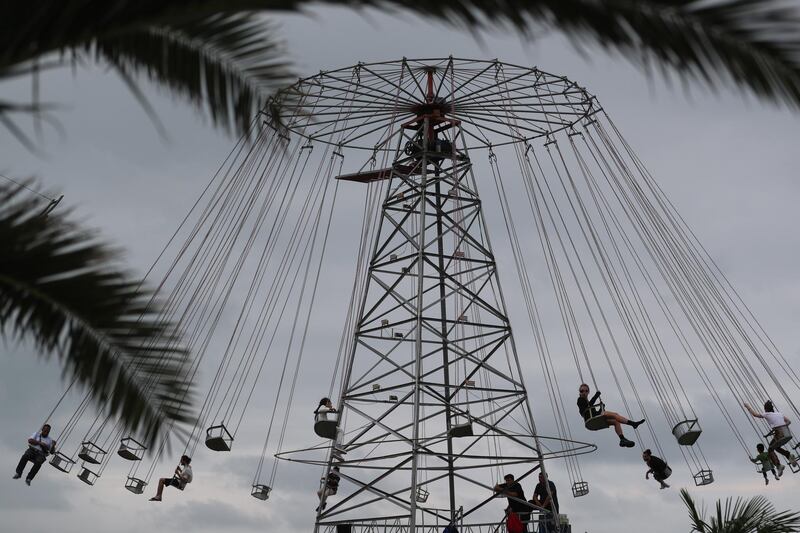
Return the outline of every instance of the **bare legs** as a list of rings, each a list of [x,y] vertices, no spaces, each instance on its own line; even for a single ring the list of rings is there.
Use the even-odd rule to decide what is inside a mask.
[[[603,411],[602,415],[609,426],[613,426],[615,432],[618,436],[620,440],[620,446],[627,447],[633,447],[635,443],[626,439],[623,433],[622,426],[623,424],[632,426],[634,429],[646,421],[643,419],[639,421],[632,421],[617,413],[612,411]]]
[[[167,480],[166,478],[160,478],[159,480],[157,492],[156,496],[150,499],[152,500],[149,501],[160,501],[162,500],[162,496],[165,484]]]
[[[619,436],[623,436],[623,431],[620,424],[626,424],[629,420],[615,412],[611,411],[604,411],[603,415],[609,425],[614,427],[615,433]]]

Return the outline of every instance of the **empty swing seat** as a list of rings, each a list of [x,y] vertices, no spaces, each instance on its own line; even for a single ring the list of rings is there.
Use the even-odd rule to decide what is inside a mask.
[[[589,487],[588,482],[582,481],[576,481],[572,486],[572,493],[575,498],[584,496],[589,493]]]
[[[84,466],[80,472],[77,477],[83,482],[91,486],[93,486],[100,475],[96,473]]]
[[[141,479],[129,476],[125,484],[126,489],[134,494],[142,494],[147,483]]]
[[[789,462],[790,470],[794,473],[800,473],[800,462],[797,461],[800,456],[800,443],[794,444],[793,450],[794,450],[792,454],[794,458],[794,462]]]
[[[421,487],[418,487],[417,489],[415,498],[416,502],[421,503],[425,503],[427,500],[429,496],[429,491]]]
[[[208,428],[205,443],[208,448],[214,451],[230,451],[234,439],[227,429],[224,424],[219,424]]]
[[[711,484],[714,482],[713,472],[710,470],[703,469],[693,475],[694,481],[696,486],[703,486]]]
[[[790,429],[788,425],[774,427],[774,429],[768,434],[764,437],[768,437],[772,436],[772,440],[770,443],[770,448],[773,449],[780,447],[790,442],[792,438],[792,434]]]
[[[128,437],[121,439],[119,448],[117,452],[120,457],[127,460],[134,461],[138,461],[142,459],[146,448],[143,444],[131,437]]]
[[[61,452],[57,452],[50,460],[50,464],[57,469],[65,473],[69,473],[76,461],[67,456]]]
[[[676,439],[679,445],[689,446],[694,444],[698,439],[702,432],[697,419],[691,419],[680,422],[673,427],[672,432]]]
[[[81,443],[81,448],[78,457],[86,463],[95,464],[100,464],[107,452],[95,444],[91,441],[85,441]]]
[[[328,412],[320,412],[315,415],[314,430],[317,435],[322,438],[335,440],[337,436],[337,422],[335,419],[329,420],[327,416]]]
[[[474,435],[472,424],[471,422],[468,422],[460,424],[456,424],[451,427],[448,433],[448,437],[454,438],[469,437]]]
[[[268,499],[272,489],[268,485],[256,484],[252,486],[251,495],[255,498],[263,501]]]

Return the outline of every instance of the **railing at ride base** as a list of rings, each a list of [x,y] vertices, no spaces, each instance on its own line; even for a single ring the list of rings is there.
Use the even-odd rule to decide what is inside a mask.
[[[320,530],[324,533],[410,533],[410,527],[407,516],[366,520],[326,521],[320,523]],[[459,533],[506,533],[505,517],[500,522],[483,523],[464,523],[458,515],[453,524]],[[445,529],[450,523],[437,516],[432,522],[419,521],[415,526],[414,533],[443,533]],[[559,515],[558,524],[554,524],[544,531],[556,533],[571,533],[571,526],[566,519],[566,515]],[[527,524],[527,532],[534,533],[539,532],[539,525],[545,515],[534,512]],[[450,511],[440,510],[446,512]]]

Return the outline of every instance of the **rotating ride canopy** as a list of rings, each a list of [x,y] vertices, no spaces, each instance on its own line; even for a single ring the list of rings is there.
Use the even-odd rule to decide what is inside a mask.
[[[741,448],[748,454],[767,429],[739,407],[743,401],[757,406],[769,397],[794,421],[800,416],[790,397],[800,389],[800,377],[774,345],[592,95],[572,81],[537,70],[503,63],[445,58],[362,64],[305,78],[283,92],[253,121],[251,137],[238,143],[167,248],[163,287],[168,305],[164,319],[188,331],[194,376],[209,353],[222,355],[184,452],[193,456],[201,440],[214,451],[232,451],[245,413],[263,386],[272,410],[250,494],[263,501],[274,495],[279,462],[266,456],[320,465],[323,481],[336,465],[342,481],[337,493],[324,496],[316,527],[328,530],[344,522],[354,528],[439,528],[451,522],[483,530],[498,526],[490,488],[510,469],[520,477],[534,473],[545,457],[562,457],[575,498],[590,492],[576,455],[593,449],[579,443],[586,431],[606,428],[605,420],[579,419],[573,402],[580,382],[603,391],[602,402],[632,418],[647,418],[634,441],[667,459],[680,452],[696,485],[710,484],[715,478],[702,450],[698,387],[704,389]],[[313,405],[295,399],[300,375],[318,370],[304,356],[319,295],[332,282],[325,269],[336,204],[343,191],[364,195],[355,275],[327,395],[339,410],[313,421]],[[537,437],[525,382],[533,350],[537,352],[543,386],[535,404],[548,403],[558,436],[553,441]],[[504,227],[518,285],[511,299],[504,298],[489,232],[492,225]],[[325,441],[296,452],[284,450],[290,418],[304,415]],[[85,438],[104,452],[123,436],[112,422],[95,419]],[[508,314],[514,304],[524,308],[530,327],[524,348],[515,345]],[[136,474],[143,461],[134,461],[128,480],[134,493],[149,481],[164,447],[161,443],[146,474]],[[118,454],[130,460],[139,441],[131,435]],[[497,193],[494,206],[477,189],[489,185]],[[789,434],[786,447],[799,448]],[[236,321],[222,319],[234,309]]]

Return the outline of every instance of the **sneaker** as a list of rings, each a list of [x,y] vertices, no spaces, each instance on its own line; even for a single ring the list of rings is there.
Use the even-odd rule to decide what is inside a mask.
[[[778,477],[780,477],[782,476],[785,469],[786,468],[782,465],[780,465],[777,467],[778,473]]]
[[[768,485],[769,483],[769,479],[765,479],[765,485]]]
[[[31,479],[26,478],[25,481],[26,485],[30,486],[31,484]]]
[[[630,448],[635,446],[635,442],[629,440],[624,437],[620,437],[619,447],[625,447]]]
[[[16,474],[16,472],[13,476],[13,479],[17,479],[21,478],[21,474]]]
[[[643,420],[635,421],[630,421],[630,425],[635,429],[646,421],[645,419],[641,419]]]
[[[667,484],[662,482],[660,488],[662,490],[670,487],[671,486]]]
[[[158,501],[158,502],[162,501],[161,498],[155,497],[151,497],[149,501]]]
[[[793,468],[797,468],[798,465],[796,456],[792,455],[790,459],[789,463]]]

